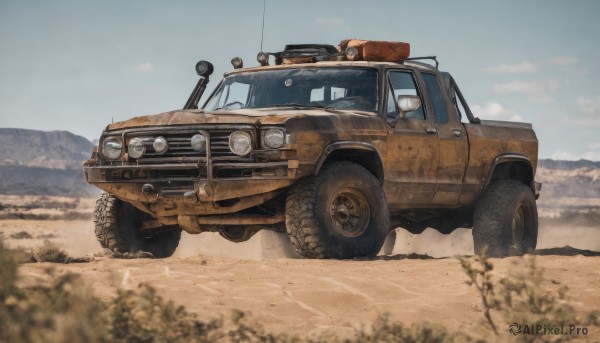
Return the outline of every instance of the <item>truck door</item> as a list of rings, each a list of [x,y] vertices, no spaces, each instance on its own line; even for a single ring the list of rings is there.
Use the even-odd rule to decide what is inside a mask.
[[[441,81],[435,73],[422,72],[421,74],[434,118],[437,131],[437,137],[439,141],[439,161],[437,173],[437,187],[433,200],[433,204],[442,205],[458,205],[458,201],[461,193],[462,184],[468,158],[468,142],[465,128],[461,123],[456,107],[452,105],[451,101],[448,96],[449,93]]]
[[[385,111],[389,125],[386,160],[386,173],[384,183],[384,188],[391,214],[396,209],[409,208],[430,207],[436,191],[436,177],[439,160],[439,145],[433,121],[422,106],[415,111],[404,113],[404,117],[400,119],[397,108],[397,99],[399,95],[416,95],[421,97],[421,103],[425,102],[415,80],[415,74],[409,70],[389,70],[386,76],[386,84],[387,90]]]

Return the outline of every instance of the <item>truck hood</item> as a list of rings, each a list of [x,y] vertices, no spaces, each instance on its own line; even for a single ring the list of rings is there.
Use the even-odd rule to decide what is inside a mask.
[[[365,119],[372,120],[378,116],[374,115],[354,114],[351,112],[339,112],[333,113],[330,111],[319,109],[301,109],[303,110],[284,108],[271,108],[269,109],[241,109],[233,111],[206,112],[203,110],[177,110],[154,115],[148,115],[135,117],[127,120],[109,124],[106,130],[109,131],[130,128],[154,126],[177,125],[212,124],[239,124],[262,125],[284,125],[289,119],[306,117],[310,116],[361,117]]]

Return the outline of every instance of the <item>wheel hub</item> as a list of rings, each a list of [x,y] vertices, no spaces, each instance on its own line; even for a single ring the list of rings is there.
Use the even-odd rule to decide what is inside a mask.
[[[370,213],[370,209],[365,196],[358,190],[350,188],[344,188],[337,192],[332,199],[329,211],[330,217],[333,223],[336,232],[346,237],[358,237],[364,233],[369,223]]]

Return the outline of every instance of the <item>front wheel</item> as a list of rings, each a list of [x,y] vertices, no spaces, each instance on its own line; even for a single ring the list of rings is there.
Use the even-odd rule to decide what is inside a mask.
[[[501,180],[492,183],[480,198],[475,208],[473,222],[473,236],[475,253],[480,255],[484,253],[492,257],[500,257],[525,254],[534,251],[537,243],[538,227],[538,214],[534,195],[531,189],[524,184],[514,180]]]
[[[320,174],[300,180],[289,190],[286,202],[286,227],[292,243],[298,253],[307,258],[349,258],[376,255],[381,248],[389,229],[389,214],[387,204],[379,182],[370,172],[360,165],[348,162],[333,162],[324,166]]]
[[[95,234],[102,247],[109,250],[116,256],[121,256],[125,254],[129,256],[139,256],[148,253],[155,257],[162,258],[172,256],[179,243],[181,235],[181,228],[175,227],[147,236],[140,232],[141,220],[147,215],[130,204],[122,201],[111,194],[103,192],[97,201],[93,217],[95,225]]]

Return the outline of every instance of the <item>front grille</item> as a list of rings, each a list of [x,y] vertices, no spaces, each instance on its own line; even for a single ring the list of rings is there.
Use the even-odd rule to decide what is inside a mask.
[[[208,134],[208,138],[212,160],[248,160],[249,157],[240,157],[231,152],[229,148],[229,134],[241,128],[232,128],[222,129],[217,128],[213,129],[183,130],[163,132],[158,131],[134,132],[127,133],[124,140],[128,142],[135,137],[142,139],[146,150],[143,156],[135,161],[139,164],[155,163],[174,162],[187,162],[206,161],[207,155],[206,151],[199,152],[191,148],[191,137],[199,133]],[[153,147],[153,140],[160,136],[164,137],[167,141],[169,146],[167,152],[160,154],[155,151]],[[244,128],[242,130],[247,132],[254,137],[252,130]]]

